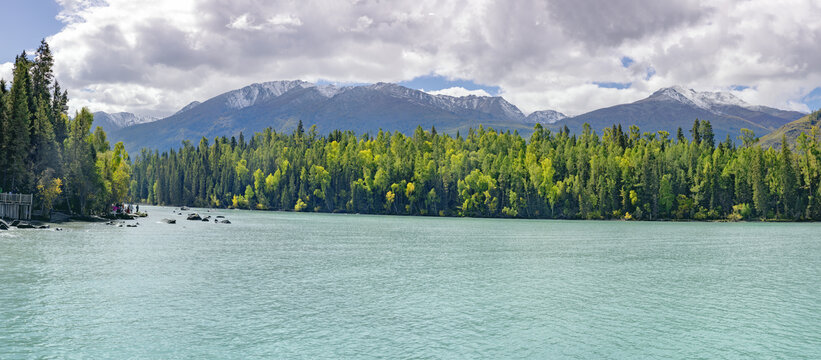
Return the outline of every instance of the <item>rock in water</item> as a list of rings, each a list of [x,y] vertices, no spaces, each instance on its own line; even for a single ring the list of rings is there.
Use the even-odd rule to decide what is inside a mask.
[[[220,222],[220,223],[225,224],[230,224],[232,223],[228,220],[226,219],[221,221]]]
[[[0,230],[8,230],[10,225],[1,219],[0,220]]]
[[[168,224],[175,224],[176,222],[176,220],[174,219],[168,219],[166,218],[161,221]]]
[[[202,218],[196,213],[192,213],[188,215],[187,220],[191,220],[196,221],[202,220]]]

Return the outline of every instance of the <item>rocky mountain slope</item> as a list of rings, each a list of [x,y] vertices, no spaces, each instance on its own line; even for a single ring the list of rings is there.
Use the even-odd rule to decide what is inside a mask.
[[[722,141],[729,135],[736,142],[740,129],[745,128],[752,130],[757,134],[766,134],[789,122],[802,117],[804,113],[782,110],[749,104],[729,93],[717,92],[699,92],[677,86],[658,90],[647,98],[632,103],[618,105],[593,111],[577,116],[557,121],[553,124],[553,128],[558,129],[567,126],[573,132],[580,132],[585,122],[600,134],[603,128],[610,127],[614,124],[621,124],[625,131],[631,125],[638,125],[643,132],[669,131],[673,135],[680,126],[689,137],[688,131],[696,118],[711,121],[717,142]]]
[[[436,127],[437,131],[452,134],[482,125],[500,130],[518,131],[526,137],[537,123],[557,131],[567,126],[572,132],[580,132],[586,122],[599,133],[604,128],[620,123],[625,130],[631,125],[638,125],[644,132],[667,131],[673,135],[679,126],[688,134],[695,118],[711,121],[717,142],[722,141],[729,135],[735,142],[742,128],[752,129],[756,134],[763,135],[805,115],[801,113],[748,104],[728,92],[699,92],[677,86],[658,90],[647,98],[632,103],[613,106],[570,117],[553,110],[537,111],[526,116],[516,107],[501,97],[436,95],[390,83],[355,86],[318,85],[300,80],[259,83],[227,92],[202,102],[194,101],[169,117],[157,121],[132,115],[102,114],[94,118],[106,128],[112,141],[124,141],[130,151],[145,147],[164,150],[179,146],[183,140],[198,141],[201,137],[234,136],[242,132],[248,136],[269,127],[277,131],[293,131],[301,119],[306,129],[315,124],[320,135],[337,129],[374,134],[380,130],[412,133],[419,125],[425,129]]]
[[[202,103],[190,105],[173,115],[159,121],[131,126],[110,132],[110,138],[115,141],[125,140],[130,150],[145,147],[163,149],[179,146],[181,141],[186,139],[196,141],[202,137],[231,136],[243,132],[248,135],[268,127],[281,131],[292,131],[301,119],[306,128],[316,124],[318,133],[324,134],[337,129],[374,134],[380,130],[411,133],[419,126],[428,129],[435,126],[439,132],[454,133],[483,125],[502,130],[518,130],[527,132],[532,129],[519,109],[502,98],[473,96],[459,97],[435,95],[394,84],[384,83],[362,86],[339,87],[332,85],[318,85],[296,80],[255,84],[219,95]]]
[[[817,132],[817,136],[821,136],[821,109],[789,123],[760,138],[759,143],[763,148],[773,147],[778,149],[783,145],[781,141],[785,136],[788,144],[796,144],[796,140],[802,132],[810,136],[814,128]]]

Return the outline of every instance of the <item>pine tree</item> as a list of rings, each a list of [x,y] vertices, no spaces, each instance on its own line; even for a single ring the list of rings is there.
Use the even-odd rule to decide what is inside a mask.
[[[51,115],[52,125],[54,132],[56,141],[61,147],[67,136],[67,127],[65,114],[68,112],[67,101],[67,93],[61,93],[61,89],[58,82],[55,81],[54,85],[51,108],[52,113]]]
[[[681,127],[678,127],[677,130],[676,139],[678,143],[683,143],[685,139],[686,140]]]
[[[10,132],[6,131],[6,129],[10,129],[9,118],[7,112],[7,103],[6,105],[7,94],[6,83],[4,79],[0,79],[0,129],[5,130],[0,132],[0,192],[2,192],[6,182],[6,173],[5,169],[7,168],[7,150]]]
[[[697,118],[694,122],[693,126],[690,131],[692,140],[692,142],[696,144],[700,144],[701,140],[700,126],[700,122]]]
[[[797,188],[797,174],[793,165],[793,156],[788,144],[785,133],[782,136],[782,143],[779,160],[780,164],[779,175],[779,191],[781,206],[785,217],[794,218],[797,209],[795,195],[795,191]]]
[[[55,137],[50,119],[50,109],[45,99],[40,98],[38,102],[38,109],[35,114],[32,132],[33,135],[31,140],[32,146],[32,172],[38,180],[42,177],[49,177],[54,174],[61,161],[61,155]]]
[[[302,137],[304,134],[304,128],[302,120],[300,119],[296,130],[296,134],[300,137]]]
[[[31,177],[28,173],[26,164],[29,158],[30,142],[30,118],[28,88],[30,63],[26,58],[24,53],[17,57],[13,71],[14,77],[11,88],[7,96],[7,112],[8,120],[3,132],[6,136],[5,140],[6,146],[6,165],[3,170],[5,173],[3,177],[5,182],[2,187],[11,191],[25,192],[30,190]]]
[[[715,142],[714,135],[711,123],[706,120],[701,120],[699,131],[701,135],[701,139],[702,143],[706,143],[711,149],[715,147]]]
[[[52,71],[54,61],[48,44],[47,44],[43,38],[39,47],[36,52],[34,60],[31,67],[32,89],[31,95],[35,99],[43,98],[49,105],[51,99],[51,94],[50,87],[54,77]]]
[[[70,193],[79,206],[80,213],[85,214],[89,212],[88,204],[95,192],[99,189],[99,176],[96,171],[95,164],[95,152],[90,140],[89,132],[93,121],[93,116],[89,110],[84,108],[76,114],[74,119],[70,121],[69,132],[65,147],[66,165],[66,175],[67,179],[65,183],[66,193]]]

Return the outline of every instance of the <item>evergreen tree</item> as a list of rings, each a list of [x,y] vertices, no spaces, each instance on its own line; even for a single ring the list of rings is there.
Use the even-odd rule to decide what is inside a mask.
[[[15,59],[11,89],[7,90],[5,81],[0,80],[0,156],[0,189],[7,191],[34,193],[43,214],[48,215],[55,201],[69,211],[76,210],[83,214],[105,214],[106,204],[110,201],[121,201],[126,198],[131,189],[140,190],[139,182],[131,180],[130,160],[121,143],[112,151],[108,149],[105,133],[99,128],[92,137],[89,133],[94,116],[86,109],[79,111],[73,120],[69,120],[67,114],[67,92],[61,90],[52,73],[53,59],[47,43],[42,41],[33,61],[29,61],[25,51]],[[152,177],[158,175],[151,170]],[[61,194],[64,201],[58,201]]]
[[[706,144],[711,149],[715,147],[715,142],[714,135],[711,123],[706,120],[701,120],[699,127],[699,131],[701,138],[701,142]]]
[[[72,199],[77,202],[78,209],[81,214],[86,214],[90,213],[89,205],[95,200],[95,192],[100,190],[100,182],[95,163],[96,154],[89,133],[94,117],[88,109],[84,108],[76,114],[74,119],[69,122],[69,132],[65,147],[66,163],[66,179],[65,183],[66,193],[70,194]]]
[[[7,93],[6,83],[4,79],[0,79],[0,129],[4,129],[0,133],[0,192],[2,192],[6,183],[6,176],[8,175],[5,169],[7,168],[8,152],[7,146],[8,147],[10,139],[10,131],[6,131],[6,129],[10,129],[11,125],[9,121],[7,102],[6,103]]]
[[[66,122],[67,118],[65,115],[68,111],[67,100],[67,93],[65,92],[61,93],[61,89],[58,82],[55,81],[54,85],[51,108],[52,114],[51,113],[52,126],[55,136],[56,141],[61,147],[67,136],[67,126]]]
[[[692,142],[696,144],[700,144],[702,138],[700,130],[701,128],[701,124],[699,120],[700,119],[696,119],[690,131],[692,140]]]
[[[32,146],[32,172],[36,177],[38,183],[41,183],[40,178],[47,177],[51,177],[55,172],[61,162],[61,156],[60,149],[56,142],[50,118],[50,110],[45,99],[40,98],[38,102],[38,107],[34,119],[31,142]]]
[[[35,54],[35,58],[31,67],[32,89],[31,96],[35,99],[43,98],[50,106],[51,96],[51,89],[53,78],[52,70],[54,62],[49,46],[43,39]]]
[[[16,58],[13,72],[14,76],[11,88],[7,96],[7,120],[4,129],[6,148],[5,154],[7,158],[4,169],[4,183],[0,186],[11,191],[26,192],[31,191],[31,175],[28,171],[27,163],[30,152],[30,125],[31,113],[29,109],[29,73],[30,63],[26,58],[25,51],[24,53]]]
[[[686,139],[683,133],[683,131],[681,127],[678,127],[677,130],[676,139],[678,143],[681,143],[685,141]]]

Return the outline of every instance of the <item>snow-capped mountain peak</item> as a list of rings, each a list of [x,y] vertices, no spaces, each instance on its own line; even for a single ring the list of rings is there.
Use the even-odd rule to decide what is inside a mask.
[[[298,87],[308,88],[316,85],[300,80],[293,81],[276,81],[261,83],[256,83],[230,92],[226,94],[226,104],[229,108],[236,109],[240,109],[251,106],[259,102],[280,96],[286,92]]]
[[[661,89],[652,94],[650,98],[658,99],[662,97],[712,111],[716,111],[715,108],[719,106],[738,106],[747,108],[751,108],[752,106],[729,92],[698,92],[692,89],[687,89],[681,86],[677,85],[670,87]]]
[[[151,122],[158,120],[159,118],[141,115],[126,112],[110,113],[98,112],[94,114],[97,122],[103,121],[107,121],[117,128],[122,128],[134,125]]]
[[[324,96],[328,98],[330,98],[345,90],[347,88],[343,87],[339,87],[331,84],[326,84],[328,85],[317,85],[316,88],[319,93]]]
[[[551,124],[568,117],[564,114],[553,110],[542,110],[540,111],[536,111],[527,116],[525,120],[528,123]]]

